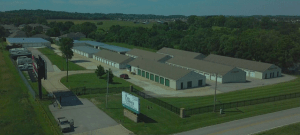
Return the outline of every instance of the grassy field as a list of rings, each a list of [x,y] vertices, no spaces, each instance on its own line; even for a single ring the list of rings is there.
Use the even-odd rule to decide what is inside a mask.
[[[300,123],[296,123],[294,124],[293,124],[277,128],[263,132],[262,132],[255,135],[299,135],[300,131]]]
[[[249,117],[273,112],[296,107],[300,107],[299,102],[300,98],[298,98],[268,103],[250,106],[243,107],[239,107],[237,111],[235,108],[225,110],[225,114],[221,115],[217,113],[206,113],[199,115],[195,115],[182,119],[176,114],[148,101],[143,99],[140,96],[140,103],[141,107],[140,110],[143,115],[144,122],[136,123],[133,122],[123,116],[123,108],[121,104],[121,94],[112,94],[109,96],[108,109],[105,108],[105,94],[95,94],[93,95],[89,95],[79,96],[82,98],[88,98],[102,110],[117,121],[121,121],[121,124],[130,130],[137,134],[169,134],[191,130],[197,128],[208,126],[230,121]],[[69,76],[73,81],[68,83],[64,82],[65,78],[62,79],[61,82],[68,87],[106,87],[106,83],[105,80],[100,80],[93,74],[80,74],[78,75],[73,75]],[[203,101],[200,99],[206,97],[198,97],[198,102],[196,99],[192,100],[189,100],[190,98],[185,99],[186,104],[196,104]],[[114,79],[115,82],[119,82],[122,84],[110,85],[110,87],[127,86],[131,85],[129,83],[125,85],[126,82],[122,79],[120,81],[115,78]],[[179,99],[183,100],[185,98],[170,98],[173,100]],[[231,97],[238,96],[234,94],[233,95],[228,94],[227,96]],[[152,109],[147,109],[147,106],[152,106]],[[164,98],[164,100],[168,100],[168,98]],[[179,102],[181,105],[185,104]],[[282,85],[281,83],[276,85]],[[282,88],[287,86],[281,86]],[[251,90],[245,90],[248,91],[253,91]],[[267,94],[263,94],[266,96]]]
[[[289,82],[287,82],[271,85],[260,87],[252,88],[244,90],[237,91],[220,94],[217,95],[217,100],[223,103],[238,101],[253,99],[266,97],[279,95],[293,93],[300,92],[300,79],[298,76],[298,78]],[[209,105],[212,105],[214,100],[214,96],[212,94],[211,96],[195,97],[174,98],[161,98],[162,100],[167,102],[175,106],[180,107],[188,108],[192,108]]]
[[[110,20],[78,20],[62,19],[51,19],[47,20],[48,22],[49,23],[53,21],[59,22],[63,22],[70,21],[74,22],[74,24],[81,24],[85,22],[91,22],[96,24],[99,30],[100,29],[108,30],[111,26],[116,25],[124,26],[137,27],[143,27],[150,28],[152,27],[154,23],[144,24],[138,23],[140,24],[134,24],[134,23],[130,21],[126,21]],[[103,22],[103,25],[97,25],[97,22]]]
[[[62,83],[69,88],[83,87],[92,88],[106,88],[107,86],[107,84],[105,74],[102,79],[99,79],[96,75],[95,73],[90,73],[88,74],[84,74],[70,75],[69,78],[69,82],[66,82],[66,77],[64,77],[61,79],[61,83]],[[135,85],[130,83],[123,79],[115,76],[113,79],[114,83],[113,84],[109,84],[109,87],[128,87],[131,85],[133,85],[136,89],[141,90],[143,89]]]
[[[48,48],[39,48],[38,50],[42,53],[47,56],[50,61],[51,61],[53,65],[56,65],[61,71],[62,69],[62,71],[67,69],[67,67],[66,60],[60,56],[58,55],[52,50]],[[76,70],[85,70],[85,68],[78,65],[74,63],[69,61],[69,71]]]
[[[15,69],[9,58],[9,53],[6,51],[2,52],[1,50],[0,55],[0,79],[1,77],[0,86],[0,117],[0,133],[5,135],[7,134],[11,135],[30,134],[39,134],[52,135],[56,132],[48,126],[50,125],[47,123],[42,111],[37,102],[32,99],[25,85],[22,81],[19,75]]]

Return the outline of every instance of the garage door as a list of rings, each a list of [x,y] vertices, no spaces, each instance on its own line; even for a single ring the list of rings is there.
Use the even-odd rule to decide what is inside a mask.
[[[255,72],[250,72],[250,77],[255,77]]]
[[[154,75],[152,74],[150,74],[150,80],[154,81]]]
[[[205,74],[206,78],[209,79],[210,79],[210,75],[209,74]]]
[[[160,84],[163,84],[164,86],[164,78],[162,77],[160,77]]]
[[[165,79],[165,86],[169,86],[169,80],[167,79]]]
[[[146,78],[150,79],[149,78],[149,74],[150,73],[146,72]]]
[[[141,71],[142,70],[138,69],[138,75],[141,75]]]
[[[145,71],[142,71],[142,76],[145,77]]]
[[[159,76],[155,75],[155,82],[159,82]]]
[[[216,77],[215,76],[211,76],[211,80],[215,81],[216,79]]]

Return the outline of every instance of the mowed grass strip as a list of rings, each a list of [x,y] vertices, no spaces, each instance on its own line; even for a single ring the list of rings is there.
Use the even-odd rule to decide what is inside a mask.
[[[98,29],[110,30],[109,29],[110,27],[114,25],[126,26],[133,27],[140,27],[151,28],[155,22],[151,22],[147,24],[144,24],[140,23],[136,24],[131,21],[126,21],[110,20],[80,20],[64,19],[51,19],[47,20],[48,22],[49,23],[54,21],[58,22],[62,22],[71,21],[75,23],[73,24],[81,24],[85,22],[90,22],[95,23]],[[97,25],[97,22],[103,22],[103,25]]]
[[[48,57],[48,58],[52,63],[52,64],[57,66],[60,70],[65,71],[67,70],[67,66],[66,59],[65,59],[62,57],[58,55],[52,50],[48,48],[39,48],[38,50],[46,56]],[[69,62],[69,71],[81,70],[85,70],[85,68],[74,63],[70,61]]]
[[[268,97],[287,94],[300,92],[300,79],[297,75],[297,79],[287,82],[271,85],[260,87],[253,88],[242,90],[231,92],[219,94],[218,93],[216,97],[219,102],[216,103],[226,103],[239,101],[255,99]],[[210,105],[213,105],[214,101],[214,95],[209,95],[211,96],[194,97],[166,98],[159,98],[164,101],[180,108],[193,108]]]
[[[252,106],[242,107],[238,108],[238,110],[234,108],[225,110],[225,114],[221,115],[218,113],[206,113],[199,115],[195,115],[182,119],[176,114],[140,97],[140,111],[142,115],[143,122],[135,123],[133,122],[123,115],[123,110],[124,108],[121,103],[121,94],[110,94],[108,97],[108,108],[106,108],[105,99],[105,94],[95,94],[93,95],[88,95],[80,96],[80,98],[87,98],[91,101],[98,107],[105,112],[111,117],[122,124],[125,127],[136,134],[140,135],[155,134],[171,134],[190,130],[203,127],[222,123],[240,119],[264,114],[278,111],[292,108],[300,106],[299,103],[300,98],[292,99],[281,101],[256,105]],[[148,105],[152,109],[146,109]]]
[[[0,101],[0,133],[6,135],[12,135],[31,134],[35,134],[52,135],[56,133],[53,131],[45,120],[45,118],[37,103],[33,100],[21,78],[10,60],[8,51],[3,51],[5,52],[0,52]]]
[[[300,131],[300,123],[296,123],[294,124],[288,125],[281,127],[266,131],[256,134],[257,135],[299,135]]]
[[[100,79],[97,77],[95,73],[89,73],[85,74],[80,74],[70,75],[68,79],[69,79],[67,83],[66,81],[66,77],[64,77],[61,79],[61,83],[63,83],[66,87],[71,88],[83,87],[90,88],[107,88],[107,79],[106,75],[102,75],[104,76]],[[130,83],[123,79],[116,76],[114,76],[113,81],[113,83],[109,84],[109,87],[128,87],[131,85],[137,89],[140,90],[142,90],[142,88]]]

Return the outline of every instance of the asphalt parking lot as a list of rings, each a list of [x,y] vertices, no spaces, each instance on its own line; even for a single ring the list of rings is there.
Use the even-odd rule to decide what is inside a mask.
[[[91,102],[87,99],[75,99],[73,103],[71,99],[75,97],[70,97],[69,96],[67,100],[65,96],[64,98],[63,96],[62,109],[57,108],[59,107],[54,107],[54,105],[49,106],[50,110],[55,118],[56,119],[59,117],[65,117],[70,120],[71,119],[75,120],[74,121],[74,130],[64,134],[73,134],[86,132],[108,127],[115,126],[119,125],[119,124],[102,111],[99,109]]]

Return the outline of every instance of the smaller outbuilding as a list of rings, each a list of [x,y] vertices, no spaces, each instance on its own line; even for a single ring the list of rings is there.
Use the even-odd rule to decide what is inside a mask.
[[[8,45],[19,44],[21,44],[23,48],[32,47],[45,47],[43,46],[49,47],[51,46],[51,42],[48,41],[44,39],[40,38],[6,38],[6,41]]]
[[[102,50],[97,53],[96,52],[93,56],[93,60],[94,59],[101,62],[111,66],[115,67],[119,69],[125,69],[127,67],[127,63],[135,59],[121,54],[120,54],[106,50]]]
[[[156,52],[152,52],[139,49],[133,49],[131,50],[124,55],[129,56],[135,58],[141,58],[155,61],[164,63],[166,61],[172,58],[172,57],[167,55],[155,53]]]
[[[72,51],[76,53],[84,56],[90,58],[92,58],[94,54],[99,52],[100,51],[99,49],[95,49],[91,47],[85,46],[76,46],[72,48]]]
[[[206,80],[204,75],[199,74],[192,71],[177,67],[168,65],[166,64],[147,59],[139,58],[135,59],[127,64],[131,66],[131,72],[133,72],[141,76],[158,83],[165,86],[178,90],[183,89],[187,89],[192,88],[201,87],[206,85]]]

